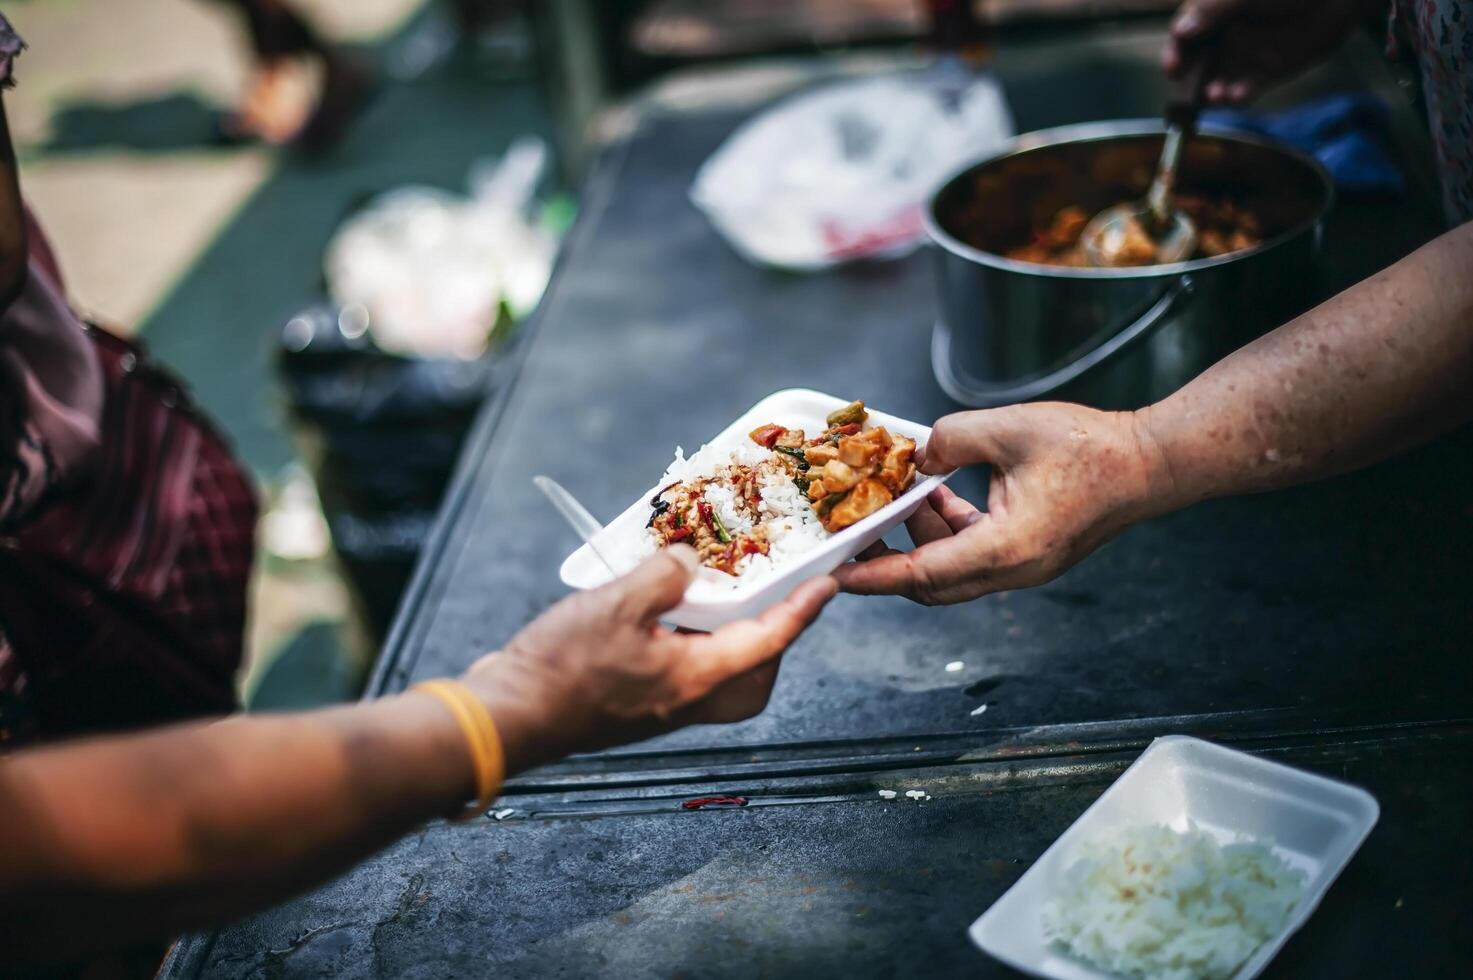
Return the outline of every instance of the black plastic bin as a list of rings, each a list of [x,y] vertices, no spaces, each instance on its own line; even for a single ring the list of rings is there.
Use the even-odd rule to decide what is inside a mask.
[[[408,358],[378,349],[359,322],[328,304],[318,304],[294,316],[282,331],[276,358],[299,449],[314,477],[336,552],[370,629],[379,642],[384,638],[478,408],[493,386],[494,352],[472,362],[451,358]]]

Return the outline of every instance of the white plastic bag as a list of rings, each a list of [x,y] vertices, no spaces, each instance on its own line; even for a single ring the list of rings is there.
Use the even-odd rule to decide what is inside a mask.
[[[972,76],[961,86],[946,84],[934,74],[915,73],[840,83],[789,99],[742,125],[699,170],[690,197],[735,249],[753,262],[801,271],[821,269],[850,259],[899,255],[910,251],[923,239],[922,210],[931,191],[956,167],[1000,149],[1015,132],[1001,89],[990,74]]]
[[[484,352],[504,303],[514,316],[523,316],[536,305],[548,281],[557,243],[549,231],[532,223],[527,214],[546,163],[547,150],[540,140],[527,139],[516,142],[500,160],[477,165],[472,172],[470,198],[429,187],[409,186],[390,191],[344,223],[328,245],[324,263],[329,292],[339,307],[360,306],[368,312],[368,327],[376,343],[385,350],[412,356],[455,356],[471,360]]]

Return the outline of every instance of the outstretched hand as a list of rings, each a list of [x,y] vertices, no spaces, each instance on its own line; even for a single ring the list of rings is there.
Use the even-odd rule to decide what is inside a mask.
[[[878,543],[835,574],[844,592],[901,595],[926,605],[958,603],[993,592],[1045,584],[1141,516],[1158,470],[1149,443],[1138,430],[1134,416],[1060,403],[1043,403],[956,414],[939,420],[921,457],[920,471],[933,474],[980,463],[993,467],[985,512],[943,486],[932,493],[906,525],[916,549],[906,554]]]
[[[792,595],[757,618],[732,623],[708,634],[673,631],[660,625],[659,618],[679,604],[698,567],[692,549],[680,544],[656,554],[630,573],[605,586],[566,598],[524,628],[502,651],[481,658],[462,679],[485,698],[506,744],[509,768],[516,771],[575,752],[584,752],[643,739],[693,723],[733,722],[755,715],[765,707],[776,679],[780,656],[814,619],[837,590],[833,578],[824,577],[804,583]]]

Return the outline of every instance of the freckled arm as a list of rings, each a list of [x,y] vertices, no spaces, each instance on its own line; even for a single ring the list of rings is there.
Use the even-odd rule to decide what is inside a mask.
[[[1211,497],[1274,489],[1340,473],[1377,462],[1447,432],[1473,418],[1473,226],[1472,222],[1447,233],[1383,271],[1227,357],[1172,396],[1137,413],[1138,431],[1154,461],[1155,482],[1144,509],[1150,514],[1162,513]]]
[[[1473,420],[1473,229],[1473,222],[1444,235],[1401,261],[1227,357],[1165,400],[1133,413],[1106,412],[1067,403],[1034,403],[952,415],[936,421],[919,468],[931,474],[983,463],[992,468],[985,510],[940,487],[907,523],[915,549],[904,553],[879,543],[835,574],[844,590],[852,593],[903,595],[926,604],[963,602],[992,592],[1041,585],[1069,568],[1134,522],[1219,496],[1270,490],[1342,473],[1389,457]]]

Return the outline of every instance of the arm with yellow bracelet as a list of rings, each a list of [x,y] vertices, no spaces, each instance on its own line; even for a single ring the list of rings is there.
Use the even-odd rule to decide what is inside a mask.
[[[468,833],[496,831],[475,821],[500,791],[505,777],[569,754],[637,740],[690,723],[739,720],[761,711],[776,677],[778,656],[818,613],[836,588],[831,579],[814,580],[760,618],[701,635],[676,633],[657,624],[660,615],[678,603],[695,569],[693,552],[672,548],[606,588],[566,599],[454,681],[442,678],[373,702],[297,714],[242,716],[131,735],[96,738],[0,756],[0,941],[9,971],[58,966],[58,955],[72,959],[219,923],[274,903],[337,874],[428,820],[469,815]]]

